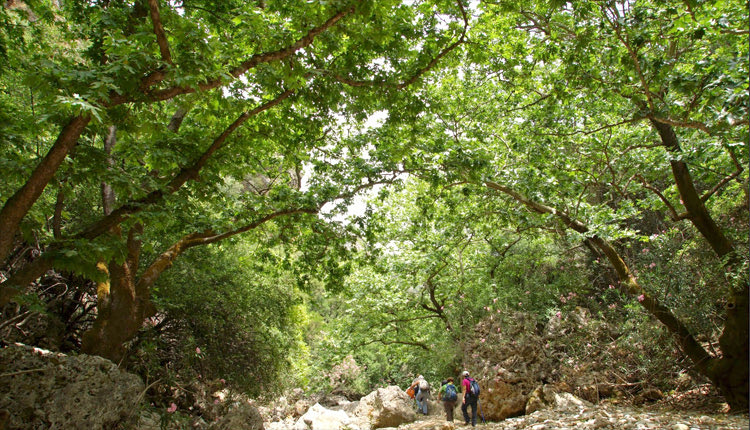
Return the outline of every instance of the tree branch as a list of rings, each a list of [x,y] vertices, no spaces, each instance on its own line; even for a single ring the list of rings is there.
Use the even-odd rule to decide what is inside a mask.
[[[686,163],[678,159],[671,159],[670,164],[675,182],[688,215],[687,219],[696,227],[717,255],[721,258],[732,254],[732,259],[736,259],[738,255],[734,252],[734,246],[730,238],[726,236],[713,219],[697,191],[691,174]],[[651,117],[651,123],[658,133],[665,148],[673,155],[679,154],[681,150],[676,133],[671,125]]]
[[[71,119],[62,129],[51,149],[33,171],[26,183],[14,194],[7,200],[0,211],[0,262],[5,262],[13,247],[14,240],[21,221],[39,197],[62,163],[70,150],[75,146],[81,134],[91,119],[90,115],[82,114]]]
[[[186,250],[196,246],[205,245],[218,242],[225,239],[248,231],[254,229],[263,224],[278,217],[302,213],[313,214],[317,213],[318,209],[300,208],[289,208],[291,209],[280,210],[264,216],[253,222],[234,230],[219,234],[209,231],[194,233],[185,236],[179,240],[157,258],[144,272],[141,276],[136,285],[136,289],[145,289],[150,287],[158,278],[161,274],[171,266],[174,260]]]
[[[369,341],[361,343],[355,346],[355,349],[371,344],[378,343],[388,346],[389,345],[400,345],[415,346],[427,351],[431,351],[430,350],[427,345],[419,342],[399,341],[390,341],[382,339],[374,339]]]
[[[622,292],[632,296],[636,296],[642,307],[663,323],[674,336],[680,346],[698,368],[706,372],[713,359],[695,339],[686,326],[674,316],[670,310],[659,302],[657,298],[652,296],[641,287],[625,262],[609,242],[601,238],[595,236],[586,241],[602,251],[615,270],[620,281],[619,285]],[[501,191],[540,214],[551,214],[560,218],[569,228],[582,233],[588,232],[589,228],[579,221],[573,219],[549,206],[540,204],[529,199],[509,188],[495,183],[485,182],[488,187]]]
[[[428,64],[421,68],[417,69],[411,77],[400,83],[396,84],[390,83],[383,81],[360,81],[351,79],[335,74],[330,74],[324,71],[321,72],[330,76],[337,81],[352,87],[384,87],[393,88],[399,90],[406,88],[414,83],[423,75],[435,67],[440,60],[466,41],[466,34],[468,30],[469,24],[468,16],[463,4],[463,0],[458,0],[457,3],[461,12],[464,26],[460,35],[457,40],[440,51]]]
[[[697,129],[705,133],[710,135],[712,134],[709,128],[705,124],[695,121],[680,121],[674,120],[667,118],[657,117],[652,115],[648,118],[654,121],[676,127]]]
[[[642,175],[636,175],[636,177],[640,179],[643,186],[647,189],[651,191],[659,197],[665,205],[669,211],[670,217],[673,221],[679,221],[685,219],[690,215],[686,214],[688,213],[678,214],[675,208],[667,198],[655,187],[649,184]]]
[[[148,0],[149,9],[154,31],[160,51],[161,56],[163,61],[169,64],[173,64],[168,43],[165,32],[163,28],[160,16],[158,4],[157,0]]]
[[[76,238],[93,239],[107,231],[113,226],[125,220],[129,216],[142,210],[146,207],[162,201],[165,195],[173,194],[183,186],[187,181],[197,178],[200,171],[217,151],[225,145],[227,139],[236,129],[250,118],[277,105],[293,94],[295,90],[287,90],[272,100],[249,111],[243,113],[219,135],[196,161],[192,165],[182,168],[162,190],[155,190],[138,200],[124,204],[105,217],[94,223],[75,236]]]
[[[292,94],[294,90],[287,90],[276,98],[250,111],[244,113],[236,120],[218,137],[214,141],[198,160],[191,165],[180,170],[164,189],[156,190],[140,199],[123,204],[109,214],[88,226],[73,237],[77,239],[93,239],[105,233],[115,226],[121,223],[131,215],[159,202],[167,195],[174,193],[189,180],[197,177],[198,173],[212,155],[225,144],[227,137],[249,118],[266,110],[278,104]],[[42,256],[29,263],[25,267],[3,283],[0,292],[0,307],[22,292],[18,287],[23,287],[39,277],[53,266],[52,256],[56,250],[63,249],[66,245],[64,239],[50,243]],[[6,234],[0,237],[5,238]]]
[[[738,169],[733,173],[725,177],[710,190],[705,193],[701,196],[701,200],[705,203],[712,195],[716,193],[724,186],[728,183],[736,178],[742,173],[744,169],[740,166],[738,166]]]
[[[264,53],[254,55],[229,71],[228,74],[235,78],[238,78],[249,70],[261,64],[283,59],[290,56],[300,49],[309,46],[317,36],[336,24],[339,21],[348,15],[354,12],[354,8],[352,7],[338,12],[321,25],[312,29],[304,36],[284,48],[275,51]],[[206,91],[220,86],[225,83],[223,77],[219,77],[210,79],[194,87],[190,86],[179,86],[152,91],[148,93],[149,99],[153,101],[160,101],[169,99],[178,95],[192,93],[199,91]],[[149,87],[161,81],[165,76],[165,72],[161,71],[157,71],[148,76],[148,85]]]

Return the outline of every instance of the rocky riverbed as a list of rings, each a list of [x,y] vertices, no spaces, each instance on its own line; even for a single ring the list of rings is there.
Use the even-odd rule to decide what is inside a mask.
[[[606,401],[594,404],[571,398],[572,402],[557,403],[557,407],[539,410],[530,414],[501,421],[483,423],[479,417],[477,428],[488,430],[643,430],[744,430],[750,429],[750,420],[747,414],[727,414],[728,406],[718,394],[708,384],[682,393],[673,393],[656,402],[635,406],[628,403],[618,404]],[[400,426],[398,430],[445,430],[471,428],[465,427],[458,411],[458,422],[448,423],[441,417],[431,415],[428,419]]]
[[[485,422],[479,417],[476,428],[488,430],[661,430],[740,430],[749,429],[748,414],[727,414],[727,404],[708,387],[701,387],[689,392],[669,395],[660,401],[637,406],[627,402],[619,403],[612,401],[605,401],[595,404],[588,402],[566,393],[556,394],[554,403],[532,413],[495,422]],[[456,421],[452,423],[446,422],[442,409],[437,403],[431,403],[429,416],[417,415],[416,421],[401,424],[396,427],[385,427],[380,430],[449,430],[469,428],[465,426],[461,417],[460,408],[456,408]],[[313,419],[308,426],[301,423],[305,419],[299,420],[288,417],[281,421],[266,423],[265,430],[289,430],[328,429],[332,422]],[[352,422],[347,425],[335,426],[329,428],[344,429],[362,428]]]
[[[492,422],[482,423],[480,418],[477,425],[477,429],[496,430],[607,430],[611,429],[624,430],[737,430],[748,429],[748,415],[713,414],[709,415],[697,414],[693,411],[656,411],[630,408],[604,404],[598,404],[575,411],[543,410],[524,416],[507,419],[501,422]],[[442,418],[432,416],[425,420],[418,421],[400,426],[397,430],[450,430],[456,428],[466,428],[461,420],[449,424]]]

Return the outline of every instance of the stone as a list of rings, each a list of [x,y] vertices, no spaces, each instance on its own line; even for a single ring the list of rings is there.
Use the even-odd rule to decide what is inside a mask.
[[[639,393],[633,400],[633,404],[638,405],[663,399],[664,395],[660,390],[653,388],[648,388]]]
[[[384,388],[380,388],[373,392],[362,398],[354,413],[356,416],[365,418],[369,422],[373,429],[377,429],[387,427],[397,427],[402,424],[415,421],[416,417],[416,413],[413,406],[414,402],[399,386],[389,386]]]
[[[578,411],[591,406],[591,404],[584,400],[580,399],[569,393],[564,392],[562,393],[555,393],[554,398],[555,409],[559,410],[572,411]]]
[[[246,402],[236,402],[224,416],[220,418],[218,422],[212,424],[208,429],[215,430],[264,430],[264,426],[262,416],[256,407]]]
[[[480,407],[483,411],[487,420],[497,421],[521,415],[525,413],[528,396],[524,394],[525,388],[535,385],[532,381],[527,381],[523,383],[511,383],[501,379],[493,379],[484,383],[484,388],[480,395],[479,402]]]
[[[16,429],[61,428],[109,428],[134,426],[140,418],[138,411],[145,385],[138,376],[120,370],[114,363],[101,357],[84,355],[69,356],[19,344],[13,344],[0,349],[0,372],[2,379],[0,386],[0,409],[9,411],[8,427]]]
[[[530,393],[527,399],[525,407],[525,414],[529,415],[536,411],[550,408],[555,406],[555,395],[559,392],[553,386],[547,384],[539,386]]]
[[[305,399],[301,399],[297,401],[296,401],[294,405],[294,410],[295,416],[302,416],[312,405],[309,400]]]
[[[137,427],[140,430],[161,430],[161,416],[157,413],[153,411],[143,411],[140,415]]]
[[[456,423],[452,422],[448,422],[443,419],[432,417],[424,421],[418,422],[410,426],[410,430],[454,430],[456,427]]]
[[[355,424],[354,426],[351,418],[345,411],[336,411],[326,408],[318,403],[316,403],[303,415],[299,418],[295,424],[294,430],[336,430],[344,428],[359,428]]]

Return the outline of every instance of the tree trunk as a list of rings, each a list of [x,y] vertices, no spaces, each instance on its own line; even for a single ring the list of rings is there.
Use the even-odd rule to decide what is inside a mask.
[[[99,269],[109,274],[109,281],[99,284],[97,288],[97,317],[92,328],[83,335],[82,346],[82,352],[107,358],[117,363],[125,356],[125,343],[135,337],[146,318],[154,315],[155,309],[150,301],[149,288],[138,288],[135,277],[138,269],[141,243],[136,236],[142,232],[140,226],[135,226],[129,233],[128,242],[128,258],[123,264],[110,264],[108,270],[104,264],[100,262]]]
[[[748,277],[745,273],[736,285],[730,285],[731,292],[729,297],[724,328],[719,341],[721,347],[722,357],[712,362],[705,373],[720,390],[734,412],[747,411],[750,397],[749,381],[750,355],[749,346],[750,342],[748,328]],[[719,258],[724,259],[725,268],[729,271],[742,265],[742,257],[735,251],[734,245],[714,221],[696,189],[687,164],[681,160],[675,159],[670,161],[674,179],[681,198],[688,214],[688,218],[706,240]],[[651,119],[651,123],[658,133],[663,145],[673,156],[681,153],[678,137],[671,125]]]
[[[110,285],[100,284],[98,288],[97,317],[92,328],[83,335],[82,346],[82,352],[107,358],[117,363],[124,357],[125,351],[124,344],[135,336],[146,318],[150,316],[152,307],[147,297],[139,297],[136,293],[135,285],[127,264],[117,265],[112,264],[109,268],[110,274]]]
[[[749,315],[748,299],[750,292],[747,282],[744,282],[744,288],[733,293],[727,306],[727,314],[724,329],[719,340],[723,356],[710,365],[707,373],[712,382],[719,388],[733,412],[739,413],[748,411],[748,407],[750,400],[748,385],[750,378],[750,364],[748,346],[748,326],[750,322]]]
[[[684,161],[674,159],[670,161],[674,179],[684,206],[688,214],[688,218],[704,237],[718,256],[722,258],[733,251],[734,246],[715,222],[708,211],[701,197],[698,193],[688,167]],[[660,136],[663,145],[671,155],[679,155],[681,151],[678,138],[671,125],[665,124],[654,120],[650,121]]]

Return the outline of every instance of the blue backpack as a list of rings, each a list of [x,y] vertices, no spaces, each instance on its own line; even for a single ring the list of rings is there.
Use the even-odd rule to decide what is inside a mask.
[[[469,394],[473,397],[479,398],[478,397],[480,393],[480,388],[478,382],[472,378],[468,378],[470,383],[470,390]]]
[[[446,386],[445,393],[443,396],[443,400],[448,401],[453,401],[457,400],[457,391],[455,385],[451,384],[447,384]]]

